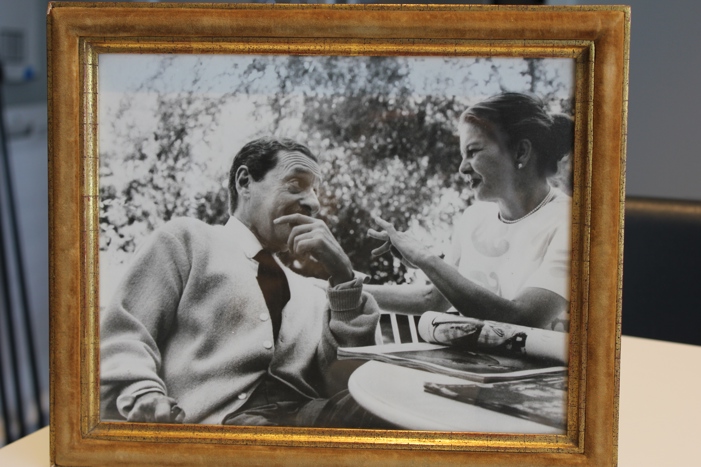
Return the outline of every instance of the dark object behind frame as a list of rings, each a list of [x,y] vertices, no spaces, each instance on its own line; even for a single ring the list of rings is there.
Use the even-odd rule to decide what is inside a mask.
[[[0,60],[0,410],[0,447],[16,440],[48,424],[48,414],[41,401],[41,391],[37,356],[30,313],[28,290],[26,284],[25,268],[16,208],[15,195],[9,156],[2,95],[4,80],[4,68]],[[30,413],[37,413],[36,420]]]
[[[701,202],[629,197],[626,201],[624,245],[623,300],[623,334],[640,337],[690,344],[701,345]]]

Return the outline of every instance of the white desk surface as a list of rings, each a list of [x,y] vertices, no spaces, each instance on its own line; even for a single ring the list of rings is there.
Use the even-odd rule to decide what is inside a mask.
[[[442,384],[465,384],[466,381],[458,378],[376,361],[369,361],[358,368],[352,375],[348,383],[348,389],[357,403],[370,412],[404,429],[442,431],[512,433],[565,434],[565,430],[551,427],[433,394],[424,391],[424,383],[428,382]],[[563,410],[567,403],[563,398],[562,403]]]
[[[619,467],[657,467],[662,466],[689,467],[701,465],[701,396],[701,346],[692,346],[624,336],[622,340],[620,421],[619,432]],[[49,467],[49,431],[47,427],[12,444],[0,449],[0,465],[4,467]]]

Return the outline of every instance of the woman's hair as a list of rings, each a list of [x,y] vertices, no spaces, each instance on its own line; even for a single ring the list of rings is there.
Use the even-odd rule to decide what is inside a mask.
[[[459,125],[474,124],[486,131],[493,137],[500,131],[506,139],[507,148],[513,150],[519,142],[525,139],[529,140],[533,149],[537,154],[536,163],[541,174],[549,176],[557,172],[558,161],[572,151],[573,145],[574,124],[571,118],[563,114],[548,114],[544,104],[540,99],[522,93],[502,93],[470,107],[460,116]]]

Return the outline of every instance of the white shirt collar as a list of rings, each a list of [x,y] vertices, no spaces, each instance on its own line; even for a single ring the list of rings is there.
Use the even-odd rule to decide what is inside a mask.
[[[230,217],[225,226],[225,227],[231,231],[232,238],[235,240],[249,259],[253,259],[255,255],[263,249],[262,246],[255,235],[250,230],[250,229],[234,216],[230,216]]]

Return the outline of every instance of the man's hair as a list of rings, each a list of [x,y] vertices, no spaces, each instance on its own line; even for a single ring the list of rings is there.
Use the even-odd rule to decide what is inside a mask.
[[[298,152],[303,154],[318,163],[317,158],[308,147],[293,140],[284,138],[280,139],[265,137],[247,143],[237,154],[234,158],[229,173],[229,182],[228,186],[229,196],[229,210],[232,216],[237,206],[238,194],[236,187],[236,174],[239,168],[244,165],[248,168],[249,174],[254,181],[259,181],[263,179],[267,173],[276,166],[279,152],[283,151],[288,152]]]

